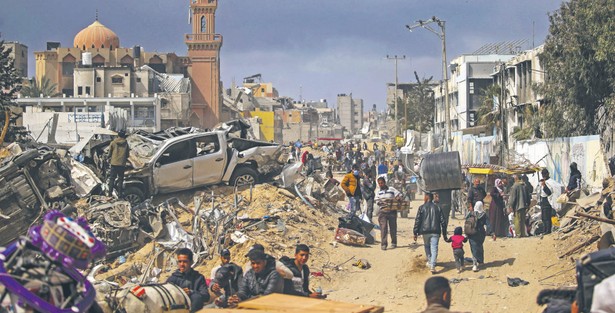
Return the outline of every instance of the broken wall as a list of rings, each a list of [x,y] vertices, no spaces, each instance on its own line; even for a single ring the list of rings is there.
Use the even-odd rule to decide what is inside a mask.
[[[26,125],[35,139],[42,143],[48,143],[48,134],[52,124],[50,121],[54,114],[58,114],[58,122],[55,137],[56,143],[73,144],[78,142],[77,135],[81,138],[86,138],[96,130],[103,126],[103,121],[108,121],[109,117],[107,113],[99,112],[43,112],[34,112],[27,110],[23,115],[23,125]]]
[[[568,182],[570,169],[569,166],[571,162],[576,162],[583,178],[590,188],[596,191],[600,190],[602,185],[602,180],[608,176],[608,170],[604,163],[604,157],[600,145],[600,139],[598,135],[586,136],[559,138],[553,139],[520,141],[515,143],[515,151],[533,163],[540,161],[538,165],[547,168],[551,174],[552,178],[565,186]]]

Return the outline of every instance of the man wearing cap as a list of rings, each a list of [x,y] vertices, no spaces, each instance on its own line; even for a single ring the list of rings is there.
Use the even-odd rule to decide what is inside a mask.
[[[283,279],[292,279],[293,275],[292,271],[285,265],[281,262],[270,255],[267,255],[267,257],[275,262],[275,266],[276,270],[280,275]],[[255,244],[249,249],[248,253],[253,250],[256,249],[260,250],[264,253],[265,253],[265,249],[263,245],[256,243],[258,244]],[[244,278],[245,276],[251,267],[251,263],[248,261],[243,267]],[[248,257],[248,254],[246,254],[245,257]]]
[[[229,305],[233,306],[240,302],[257,296],[266,295],[274,293],[282,293],[284,289],[284,283],[282,278],[276,270],[275,267],[275,260],[267,257],[269,256],[259,249],[253,249],[247,254],[251,265],[251,269],[246,274],[239,284],[239,290],[236,295],[231,296],[228,301]]]
[[[310,270],[306,263],[309,259],[310,253],[310,248],[304,244],[300,244],[296,246],[294,259],[284,256],[279,260],[283,263],[293,272],[293,279],[284,279],[284,294],[303,296],[325,299],[327,295],[322,295],[322,292],[313,292],[309,290],[309,282]]]
[[[227,249],[223,249],[220,253],[220,265],[216,266],[211,270],[211,274],[210,279],[212,279],[213,280],[215,276],[217,270],[226,264],[227,264],[230,262],[231,258],[231,254],[229,250]]]
[[[203,308],[203,305],[210,300],[210,296],[204,276],[192,269],[193,253],[189,248],[181,248],[176,253],[177,257],[178,269],[167,279],[166,283],[171,283],[183,289],[190,298],[191,304],[191,312],[195,312]]]
[[[111,196],[114,188],[116,189],[120,198],[123,196],[123,184],[125,168],[129,155],[130,149],[126,140],[126,132],[122,130],[118,132],[118,137],[113,140],[109,146],[110,164],[110,168],[108,184],[109,191],[107,196]]]
[[[230,262],[231,254],[228,249],[223,249],[220,254],[221,265],[214,268],[212,271],[210,286],[210,291],[217,297],[214,301],[214,306],[224,308],[228,307],[228,298],[238,291],[240,282],[243,276],[243,271],[241,267],[234,263]]]

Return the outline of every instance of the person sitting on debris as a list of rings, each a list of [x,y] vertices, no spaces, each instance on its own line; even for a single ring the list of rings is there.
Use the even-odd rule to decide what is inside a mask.
[[[435,276],[430,278],[425,282],[424,291],[426,296],[428,307],[420,313],[454,313],[449,310],[451,305],[452,300],[451,289],[448,279],[440,276]]]
[[[213,280],[215,276],[217,270],[226,264],[230,263],[231,257],[231,252],[227,249],[223,249],[220,253],[220,265],[216,266],[211,270],[211,274],[210,279],[212,279]]]
[[[310,248],[304,244],[300,244],[296,246],[294,260],[286,256],[283,257],[279,260],[283,263],[292,271],[294,275],[292,279],[284,279],[284,294],[303,296],[322,299],[326,298],[326,295],[322,295],[322,292],[314,292],[309,290],[309,280],[310,272],[309,268],[306,264],[309,259],[310,253]]]
[[[272,256],[267,254],[268,259],[275,261],[275,266],[276,270],[283,279],[290,279],[294,276],[292,271],[288,267],[278,260],[276,260]],[[252,246],[246,255],[247,258],[250,252],[254,250],[259,250],[265,253],[265,249],[263,245],[257,243]],[[243,267],[244,277],[246,276],[251,266],[251,262],[247,262]]]
[[[234,263],[230,262],[230,252],[227,248],[221,251],[221,257],[222,265],[217,267],[212,270],[212,279],[210,283],[210,291],[217,297],[210,307],[217,307],[224,308],[228,307],[228,298],[238,291],[240,282],[243,277],[243,271],[241,267]]]
[[[445,241],[448,240],[446,230],[446,221],[439,206],[433,203],[434,198],[434,194],[430,192],[425,192],[425,203],[419,207],[415,220],[413,231],[414,235],[414,241],[416,242],[418,235],[422,235],[424,243],[427,260],[427,264],[431,272],[435,274],[435,268],[437,260],[439,236],[442,234]]]
[[[454,235],[446,241],[451,243],[453,249],[453,253],[458,273],[461,273],[464,265],[464,254],[463,243],[468,241],[467,237],[463,236],[463,227],[456,227],[454,230]]]
[[[123,198],[123,185],[125,168],[129,155],[130,149],[126,139],[127,136],[125,130],[118,131],[118,137],[113,140],[109,146],[110,165],[110,169],[108,183],[108,196],[112,195],[115,188],[119,198]]]
[[[360,183],[360,177],[359,166],[355,164],[352,167],[352,171],[345,175],[341,183],[341,187],[345,192],[348,198],[350,205],[350,211],[347,218],[351,218],[356,215],[356,212],[360,210],[362,195]]]
[[[259,249],[253,249],[247,254],[251,264],[251,268],[244,276],[239,285],[239,291],[234,295],[229,298],[228,302],[230,306],[234,306],[240,302],[254,297],[276,293],[282,293],[284,289],[284,283],[282,278],[276,270],[275,260]]]
[[[378,216],[378,220],[381,232],[381,249],[386,250],[388,245],[387,240],[387,236],[390,229],[391,244],[390,248],[395,250],[397,243],[397,211],[393,209],[393,205],[392,201],[394,200],[401,201],[401,194],[399,191],[392,187],[387,186],[385,178],[379,176],[377,182],[380,189],[375,198],[375,203],[379,206]]]
[[[326,172],[326,176],[327,180],[326,184],[332,184],[336,186],[340,184],[333,176],[332,170],[330,169]]]
[[[210,300],[210,295],[206,281],[203,275],[192,269],[193,257],[193,252],[187,248],[181,248],[176,252],[177,257],[178,269],[167,279],[166,283],[172,283],[183,289],[190,298],[191,304],[191,308],[190,312],[195,312],[203,308],[204,304]]]

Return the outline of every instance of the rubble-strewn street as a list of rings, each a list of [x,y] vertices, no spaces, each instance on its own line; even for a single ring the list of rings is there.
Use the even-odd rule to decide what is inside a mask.
[[[145,4],[128,1],[6,1],[0,12],[0,313],[213,313],[217,312],[440,313],[615,313],[615,127],[615,0],[482,1],[418,1],[209,0],[157,1]]]

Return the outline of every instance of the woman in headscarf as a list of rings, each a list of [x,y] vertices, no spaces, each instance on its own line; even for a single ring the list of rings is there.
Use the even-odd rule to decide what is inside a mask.
[[[490,234],[495,237],[505,237],[508,235],[509,223],[505,210],[504,194],[504,182],[500,179],[495,179],[495,185],[490,193],[492,199],[489,210]]]
[[[582,177],[581,172],[578,170],[576,162],[572,162],[570,165],[570,175],[569,182],[566,188],[566,192],[570,193],[570,192],[578,190],[581,186],[580,187]]]
[[[483,207],[483,201],[477,201],[474,206],[471,212],[468,213],[468,218],[471,214],[476,216],[476,229],[475,233],[471,234],[466,233],[466,235],[469,240],[471,250],[473,258],[473,268],[472,268],[474,272],[478,271],[478,266],[484,263],[484,249],[483,245],[487,234],[488,224],[488,219]]]

